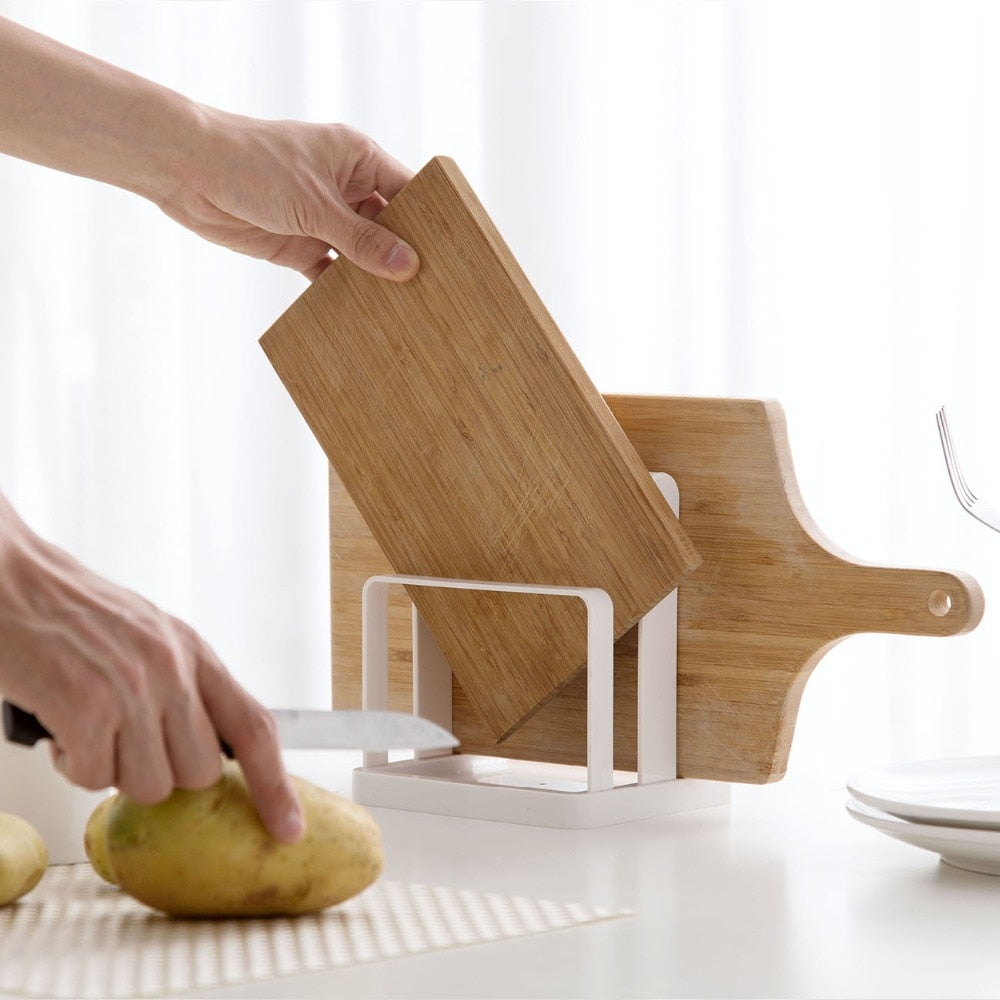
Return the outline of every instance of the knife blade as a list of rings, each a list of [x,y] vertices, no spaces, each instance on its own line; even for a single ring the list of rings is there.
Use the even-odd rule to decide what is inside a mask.
[[[458,745],[458,740],[448,730],[420,716],[397,711],[285,709],[272,709],[271,713],[276,722],[281,746],[285,749],[348,749],[373,750],[450,748]],[[41,739],[51,738],[51,734],[35,715],[4,699],[2,709],[4,735],[8,741],[30,747]],[[219,741],[226,756],[233,756],[231,748],[223,741]]]

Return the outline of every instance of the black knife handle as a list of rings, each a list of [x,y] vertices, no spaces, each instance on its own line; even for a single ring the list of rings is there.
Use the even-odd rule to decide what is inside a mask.
[[[35,715],[4,699],[2,705],[3,732],[7,740],[13,743],[26,746],[34,746],[39,740],[53,738],[50,732]],[[231,759],[235,756],[231,747],[226,741],[220,739],[220,749],[227,758]]]
[[[2,706],[3,727],[6,738],[11,742],[26,746],[32,746],[42,739],[51,738],[51,733],[38,719],[35,715],[4,699]]]

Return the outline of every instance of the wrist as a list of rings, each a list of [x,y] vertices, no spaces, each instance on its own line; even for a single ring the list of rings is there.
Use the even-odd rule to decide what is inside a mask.
[[[180,102],[170,110],[169,118],[173,123],[173,134],[164,133],[163,142],[149,152],[145,167],[149,173],[143,178],[144,188],[132,188],[155,203],[169,216],[185,225],[190,225],[190,219],[206,198],[210,198],[215,177],[233,170],[240,159],[239,145],[232,140],[241,117],[173,94]]]
[[[121,123],[120,129],[109,137],[109,144],[119,146],[121,155],[107,175],[96,178],[141,195],[161,207],[176,197],[178,191],[194,185],[197,165],[204,157],[204,149],[208,142],[207,109],[173,91],[152,84],[146,93],[137,99]]]

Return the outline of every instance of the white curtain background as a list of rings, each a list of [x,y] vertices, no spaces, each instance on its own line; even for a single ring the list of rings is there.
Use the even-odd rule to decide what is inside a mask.
[[[1000,7],[987,1],[615,3],[0,2],[0,13],[204,101],[249,115],[351,122],[415,168],[439,152],[459,162],[599,388],[614,392],[775,397],[786,411],[797,476],[808,507],[830,539],[865,562],[967,570],[985,586],[989,609],[978,631],[957,639],[856,636],[822,660],[806,689],[789,771],[835,779],[886,761],[1000,751],[1000,625],[990,599],[997,590],[1000,537],[961,512],[947,482],[934,422],[935,408],[947,402],[966,470],[978,492],[1000,504],[998,332],[1000,328]],[[249,689],[271,704],[326,704],[330,697],[325,462],[255,341],[305,286],[304,278],[205,244],[132,195],[0,157],[0,484],[33,526],[112,578],[137,589],[198,627]]]

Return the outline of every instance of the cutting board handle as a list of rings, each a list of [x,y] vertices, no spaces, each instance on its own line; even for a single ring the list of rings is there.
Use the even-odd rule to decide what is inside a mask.
[[[969,632],[978,625],[984,613],[985,601],[982,589],[974,578],[966,574],[935,570],[890,568],[856,563],[841,557],[838,571],[827,575],[828,584],[825,593],[813,595],[817,602],[812,608],[813,616],[827,608],[838,637],[867,632],[895,633],[918,636],[950,636]]]
[[[805,504],[796,481],[782,406],[772,399],[751,404],[761,418],[760,429],[767,428],[765,449],[785,497],[770,512],[781,527],[774,532],[789,545],[798,530],[809,540],[800,548],[796,558],[810,605],[811,621],[829,613],[831,625],[838,625],[834,638],[869,632],[904,634],[918,636],[951,636],[969,632],[979,624],[985,611],[985,598],[979,583],[969,573],[940,570],[880,566],[855,559],[831,541],[817,524]]]

